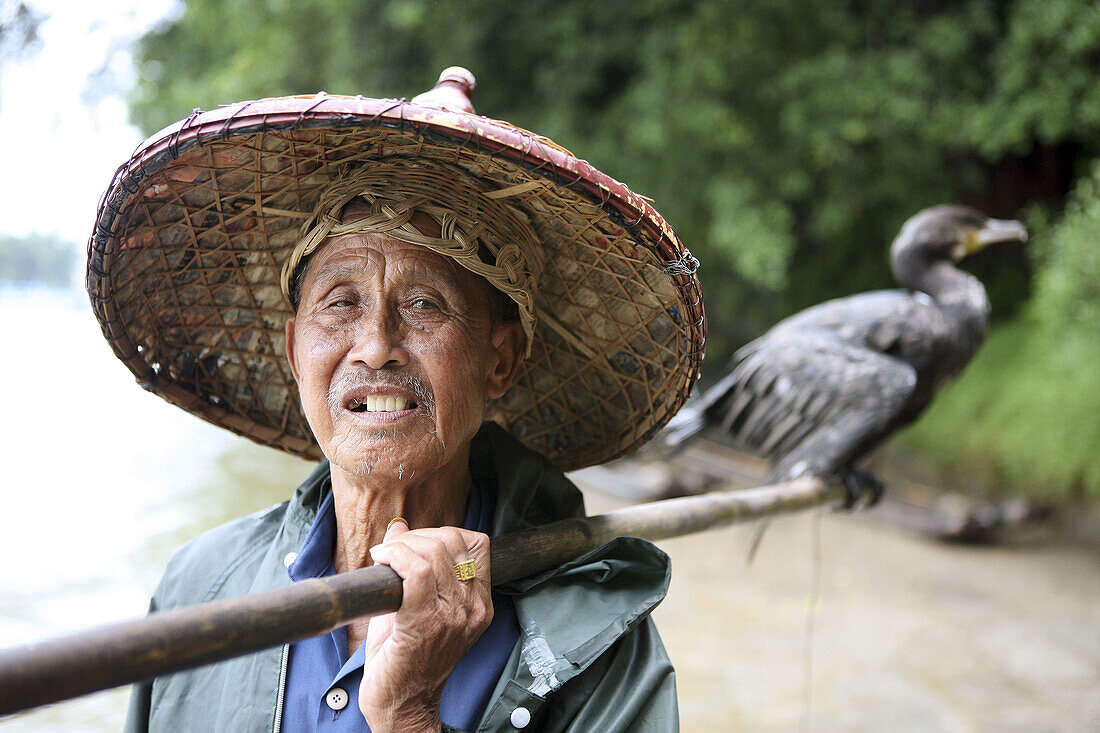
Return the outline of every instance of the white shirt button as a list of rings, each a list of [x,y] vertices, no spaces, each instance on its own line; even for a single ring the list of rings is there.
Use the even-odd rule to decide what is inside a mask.
[[[348,694],[342,688],[334,687],[329,690],[325,697],[326,702],[331,709],[335,711],[339,711],[345,708],[348,703]]]
[[[530,723],[531,717],[530,711],[525,707],[520,706],[514,709],[510,716],[510,721],[513,726],[518,729],[523,729]]]
[[[298,553],[294,552],[289,552],[284,556],[283,562],[285,567],[289,568],[292,563],[297,559]]]

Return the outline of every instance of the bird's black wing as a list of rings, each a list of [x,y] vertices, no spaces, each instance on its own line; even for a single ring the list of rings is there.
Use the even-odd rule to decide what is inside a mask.
[[[922,373],[931,366],[948,360],[950,352],[956,347],[956,336],[939,306],[926,294],[903,290],[882,290],[864,293],[824,302],[793,315],[776,325],[768,334],[777,336],[820,330],[831,331],[841,340],[902,359]]]
[[[793,449],[778,434],[771,440],[759,437],[761,431],[769,435],[772,429],[789,428],[792,434],[815,429],[815,423],[824,424],[828,409],[841,410],[841,402],[828,396],[842,394],[849,383],[864,379],[863,370],[892,381],[882,389],[892,395],[909,394],[908,379],[941,358],[949,343],[949,329],[940,311],[926,295],[903,290],[882,290],[827,301],[786,318],[758,339],[741,348],[731,359],[726,376],[697,399],[687,404],[670,422],[656,442],[667,450],[680,448],[699,432],[724,425],[740,427],[724,414],[754,405],[756,410],[764,410],[754,433],[737,440],[745,448],[774,459]],[[808,389],[823,396],[818,400],[801,402],[772,393],[767,385],[784,385],[781,376],[799,384],[799,394]],[[780,425],[777,411],[789,409],[794,404],[807,415],[791,413],[791,420]],[[879,410],[887,412],[892,401],[885,399]]]
[[[803,473],[820,474],[831,472],[853,459],[888,428],[915,387],[916,374],[910,365],[866,347],[846,342],[828,329],[772,332],[738,350],[732,372],[702,398],[701,410],[709,427],[728,433],[738,446],[773,461],[772,478],[786,478]]]

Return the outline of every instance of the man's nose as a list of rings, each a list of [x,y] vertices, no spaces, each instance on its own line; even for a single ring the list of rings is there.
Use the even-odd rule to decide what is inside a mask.
[[[404,327],[393,309],[384,305],[377,305],[363,315],[355,334],[355,341],[348,354],[348,360],[353,363],[361,363],[369,368],[378,370],[403,366],[408,363],[408,354],[404,346]]]

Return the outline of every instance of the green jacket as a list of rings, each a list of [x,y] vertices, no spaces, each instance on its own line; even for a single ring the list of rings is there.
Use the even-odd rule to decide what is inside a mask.
[[[530,713],[529,731],[604,733],[619,731],[677,731],[678,719],[674,672],[648,613],[665,597],[670,573],[669,557],[649,543],[635,538],[621,538],[564,566],[500,589],[513,596],[521,634],[476,731],[515,731],[511,714],[521,706]],[[283,558],[301,548],[328,486],[328,463],[322,463],[287,502],[215,529],[189,542],[173,555],[152,601],[151,610],[161,610],[289,585]],[[134,685],[126,731],[202,731],[206,733],[265,733],[279,730],[287,647],[274,649]],[[471,446],[471,468],[477,480],[497,493],[492,536],[584,514],[582,496],[572,483],[543,457],[527,449],[495,424],[486,423]]]

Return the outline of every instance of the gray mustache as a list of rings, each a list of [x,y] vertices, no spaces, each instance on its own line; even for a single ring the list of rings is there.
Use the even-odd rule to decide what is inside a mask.
[[[328,401],[331,413],[336,418],[344,409],[342,397],[347,391],[360,387],[392,386],[410,390],[416,397],[417,404],[422,407],[429,418],[434,415],[434,397],[431,391],[423,381],[414,375],[394,371],[382,370],[355,369],[342,371],[335,376],[329,388]]]

